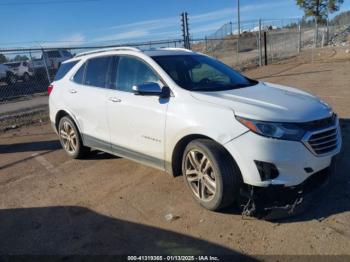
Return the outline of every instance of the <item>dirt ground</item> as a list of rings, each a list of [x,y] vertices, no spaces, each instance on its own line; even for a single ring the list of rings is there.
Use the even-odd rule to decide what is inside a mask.
[[[343,151],[339,157],[337,172],[334,177],[334,186],[306,213],[293,218],[277,222],[268,222],[263,220],[245,219],[229,210],[220,213],[210,212],[198,206],[192,199],[184,184],[182,177],[173,178],[160,171],[124,159],[101,153],[97,153],[85,160],[71,160],[66,156],[49,124],[42,124],[5,132],[0,135],[0,254],[215,254],[274,255],[303,255],[324,254],[333,255],[350,254],[350,63],[350,56],[343,50],[328,49],[319,53],[312,54],[315,58],[313,63],[304,63],[302,56],[277,65],[273,65],[246,72],[249,76],[271,82],[294,86],[312,92],[331,104],[340,117],[343,135]],[[170,213],[176,218],[169,221],[164,217]]]

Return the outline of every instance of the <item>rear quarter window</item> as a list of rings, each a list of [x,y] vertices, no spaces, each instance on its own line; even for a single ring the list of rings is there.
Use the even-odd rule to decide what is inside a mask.
[[[73,81],[79,84],[82,84],[83,82],[84,75],[86,63],[84,63],[75,74],[73,77]]]
[[[66,63],[62,63],[59,68],[55,76],[54,80],[57,81],[61,79],[76,65],[79,61],[80,60]]]

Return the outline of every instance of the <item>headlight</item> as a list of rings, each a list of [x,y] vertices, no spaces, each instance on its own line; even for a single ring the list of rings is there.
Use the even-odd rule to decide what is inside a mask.
[[[290,123],[285,123],[267,122],[249,119],[244,118],[236,116],[236,119],[242,124],[248,128],[252,131],[260,135],[267,137],[279,139],[298,141],[302,139],[306,131],[301,128],[296,124]]]

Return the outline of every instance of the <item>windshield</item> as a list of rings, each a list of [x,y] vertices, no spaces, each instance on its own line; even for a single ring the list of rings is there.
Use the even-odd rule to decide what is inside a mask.
[[[242,75],[228,66],[212,58],[202,55],[172,55],[168,56],[156,56],[152,57],[168,74],[178,85],[185,89],[192,91],[220,91],[246,87],[255,85],[259,82],[247,78]]]

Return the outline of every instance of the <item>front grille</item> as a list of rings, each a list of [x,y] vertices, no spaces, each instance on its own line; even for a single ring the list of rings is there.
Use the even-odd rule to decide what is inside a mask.
[[[338,128],[338,121],[337,121],[335,126],[329,127],[323,130],[311,131],[307,133],[305,138],[303,142],[308,147],[310,151],[319,156],[327,154],[337,149],[340,142],[340,134]]]
[[[312,130],[325,128],[327,127],[336,125],[337,120],[337,116],[336,114],[332,114],[330,117],[322,119],[299,124],[299,126],[305,130],[312,131]]]

